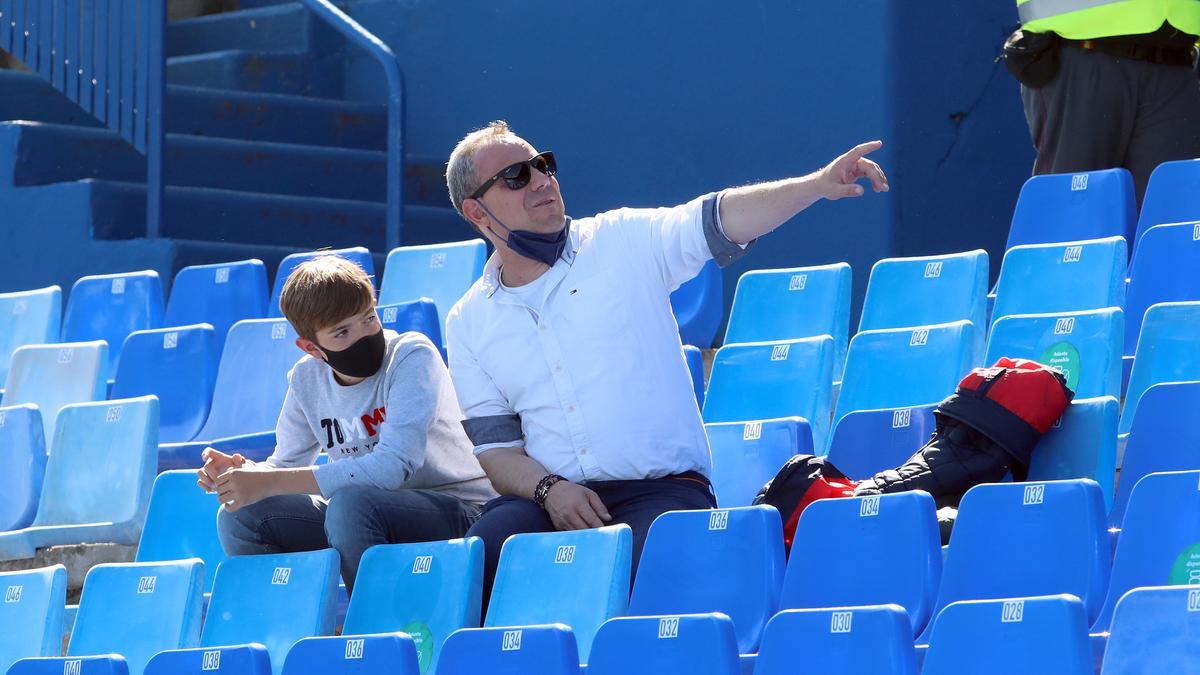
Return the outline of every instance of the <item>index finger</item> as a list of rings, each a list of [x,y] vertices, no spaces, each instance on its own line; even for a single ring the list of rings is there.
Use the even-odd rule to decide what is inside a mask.
[[[587,528],[596,528],[603,527],[603,522],[590,502],[586,502],[579,508],[579,514]]]
[[[864,143],[855,146],[842,157],[851,158],[855,161],[860,158],[883,147],[883,140],[876,140]]]

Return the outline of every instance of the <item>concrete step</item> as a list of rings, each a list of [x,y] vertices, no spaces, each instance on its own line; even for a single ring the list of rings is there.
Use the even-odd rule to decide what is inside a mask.
[[[319,52],[336,45],[333,32],[301,4],[293,2],[205,16],[172,22],[167,26],[166,49],[168,57],[238,49],[260,52]]]
[[[168,83],[210,88],[327,98],[342,98],[344,65],[339,54],[315,56],[306,52],[290,53],[266,53],[241,50],[230,50],[174,57],[167,60]]]

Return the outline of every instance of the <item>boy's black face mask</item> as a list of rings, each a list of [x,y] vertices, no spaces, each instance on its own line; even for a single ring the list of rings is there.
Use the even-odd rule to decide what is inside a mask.
[[[383,328],[375,333],[361,338],[349,347],[340,351],[329,350],[317,345],[325,355],[330,366],[339,373],[349,377],[362,378],[370,377],[378,372],[382,366],[386,348],[386,343]]]

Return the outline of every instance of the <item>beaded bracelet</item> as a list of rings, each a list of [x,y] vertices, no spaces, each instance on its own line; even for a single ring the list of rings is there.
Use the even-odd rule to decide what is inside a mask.
[[[540,480],[535,489],[533,497],[534,503],[540,508],[545,509],[545,502],[552,486],[558,482],[567,480],[564,477],[556,474],[548,474]]]

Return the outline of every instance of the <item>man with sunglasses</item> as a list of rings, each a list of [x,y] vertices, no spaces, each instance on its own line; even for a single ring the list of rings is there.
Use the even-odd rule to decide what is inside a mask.
[[[809,176],[724,190],[672,208],[617,210],[578,220],[566,218],[553,153],[537,151],[500,121],[465,136],[450,156],[446,179],[453,206],[496,248],[482,276],[449,313],[446,321],[450,370],[466,420],[462,423],[484,470],[501,497],[491,501],[469,533],[485,542],[485,590],[491,587],[502,544],[511,534],[628,524],[632,528],[634,569],[652,519],[669,510],[714,508],[716,504],[709,482],[710,452],[669,300],[670,293],[697,274],[710,258],[725,266],[744,255],[754,242],[818,200],[861,196],[865,190],[856,181],[867,178],[877,193],[889,190],[881,167],[863,156],[883,146],[877,141],[860,145]]]

